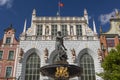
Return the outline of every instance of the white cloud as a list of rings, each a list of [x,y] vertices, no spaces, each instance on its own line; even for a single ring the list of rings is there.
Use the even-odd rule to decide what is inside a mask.
[[[102,25],[104,25],[109,22],[110,18],[113,16],[115,16],[115,11],[110,12],[112,13],[105,14],[101,14],[99,17],[101,24]]]
[[[0,0],[0,7],[5,6],[8,8],[11,8],[12,6],[13,0]]]

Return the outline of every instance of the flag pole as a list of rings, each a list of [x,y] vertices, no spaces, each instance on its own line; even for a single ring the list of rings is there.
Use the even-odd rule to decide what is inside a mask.
[[[60,0],[59,0],[58,5],[58,16],[60,16]]]

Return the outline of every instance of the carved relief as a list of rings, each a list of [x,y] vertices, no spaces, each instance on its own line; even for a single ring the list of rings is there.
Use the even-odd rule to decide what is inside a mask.
[[[46,47],[44,51],[44,56],[45,62],[47,62],[49,53],[48,54],[48,49]]]
[[[29,28],[28,27],[27,34],[33,35],[31,34],[33,34],[33,30],[35,29]]]
[[[21,62],[24,52],[22,48],[20,48],[19,57],[19,62]]]
[[[101,63],[103,61],[104,55],[103,57],[103,53],[99,48],[98,51],[98,58],[100,61]]]
[[[75,62],[76,57],[76,53],[74,47],[71,51],[73,62]]]

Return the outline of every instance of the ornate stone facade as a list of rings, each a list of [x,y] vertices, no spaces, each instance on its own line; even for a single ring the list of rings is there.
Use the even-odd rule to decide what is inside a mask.
[[[83,71],[84,73],[82,77],[85,80],[86,76],[90,78],[92,80],[100,80],[102,79],[95,74],[96,72],[98,73],[102,71],[101,65],[98,54],[98,49],[100,49],[100,43],[97,34],[94,21],[94,30],[93,32],[91,28],[90,30],[88,19],[88,14],[86,8],[84,11],[84,16],[82,17],[64,17],[60,16],[50,17],[40,17],[36,16],[36,11],[34,8],[32,15],[32,22],[30,27],[26,30],[26,26],[25,24],[23,32],[20,36],[20,48],[22,48],[24,52],[20,62],[18,62],[17,67],[17,72],[16,76],[17,78],[22,77],[19,79],[24,80],[29,80],[29,78],[31,78],[31,80],[35,80],[34,77],[38,80],[39,77],[39,80],[49,80],[50,78],[42,76],[40,73],[38,76],[38,73],[34,74],[34,67],[35,69],[54,62],[56,59],[56,54],[54,54],[55,46],[55,38],[57,35],[57,31],[61,31],[63,36],[65,37],[64,40],[64,45],[66,46],[67,50],[68,60],[69,64],[72,64],[77,65],[83,67]],[[40,60],[39,67],[36,67],[27,65],[25,65],[29,63],[33,65],[34,61],[29,62],[29,59],[33,59],[32,54],[37,54],[37,58],[38,56]],[[72,79],[70,80],[80,80],[82,79],[77,77]],[[33,73],[31,73],[30,74],[29,69],[31,69]],[[85,70],[84,65],[88,66],[86,68]],[[88,62],[84,61],[87,60]],[[85,72],[86,70],[88,72]],[[91,69],[89,70],[86,69]],[[28,69],[28,73],[27,71]],[[29,76],[33,76],[31,77]],[[26,22],[25,23],[26,25]],[[90,61],[92,62],[89,62]],[[31,67],[33,68],[30,68]]]

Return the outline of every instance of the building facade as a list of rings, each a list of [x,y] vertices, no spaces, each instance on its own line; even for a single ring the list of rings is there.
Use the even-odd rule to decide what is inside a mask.
[[[77,65],[83,68],[83,73],[81,77],[76,77],[70,80],[101,80],[101,78],[95,74],[98,73],[102,71],[101,65],[98,54],[98,49],[100,49],[100,43],[97,35],[95,23],[93,20],[93,30],[89,27],[88,14],[86,8],[84,11],[84,16],[80,17],[64,17],[60,16],[50,17],[40,17],[36,15],[36,10],[34,9],[32,14],[32,18],[31,25],[27,30],[26,27],[26,20],[25,23],[23,31],[20,36],[20,51],[18,57],[17,67],[16,72],[16,77],[21,80],[53,80],[48,77],[42,76],[39,70],[41,68],[40,67],[53,63],[56,59],[56,54],[54,54],[55,46],[55,39],[57,35],[57,31],[61,31],[63,36],[64,36],[64,44],[67,49],[68,60],[69,64],[72,64]]]
[[[120,15],[118,10],[115,11],[115,16],[112,16],[110,19],[110,29],[106,32],[102,32],[102,28],[101,30],[100,39],[101,49],[103,53],[103,55],[102,53],[103,58],[108,55],[109,51],[117,46],[120,42]]]
[[[2,40],[0,40],[0,80],[7,80],[5,79],[10,80],[15,80],[16,79],[15,75],[16,77],[16,60],[18,51],[18,47],[19,43],[17,39],[15,37],[15,29],[12,28],[12,25],[9,25],[11,26],[6,29],[5,30],[4,36]]]

